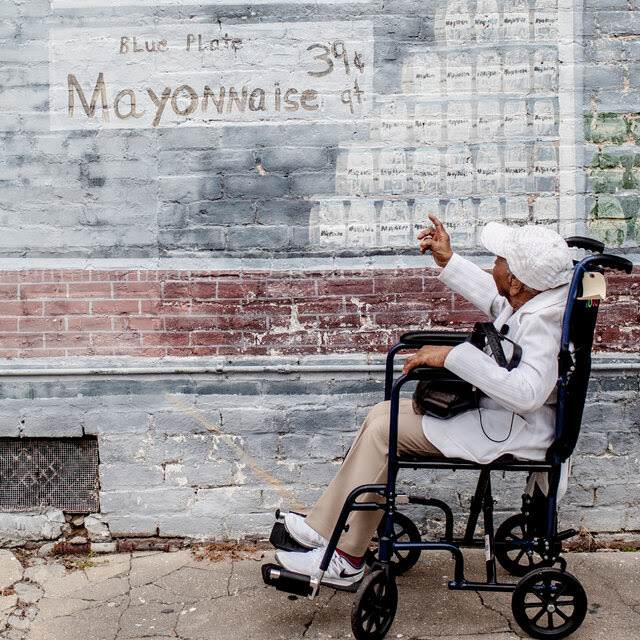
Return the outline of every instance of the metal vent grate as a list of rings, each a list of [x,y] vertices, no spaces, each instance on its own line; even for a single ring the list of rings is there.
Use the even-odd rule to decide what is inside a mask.
[[[16,511],[46,506],[56,507],[69,512],[95,512],[99,510],[98,443],[96,437],[51,439],[45,438],[0,438],[0,509]]]

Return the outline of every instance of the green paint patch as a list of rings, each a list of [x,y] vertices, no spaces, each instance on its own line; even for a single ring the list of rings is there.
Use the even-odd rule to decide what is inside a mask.
[[[638,215],[638,210],[640,203],[638,196],[631,194],[623,194],[618,195],[618,200],[622,208],[624,218],[628,220],[634,218]]]
[[[590,217],[601,219],[607,219],[611,220],[616,219],[624,219],[625,216],[619,199],[614,196],[607,195],[603,195],[598,197],[590,213]]]
[[[621,246],[627,238],[628,232],[628,226],[626,217],[621,202],[617,197],[610,195],[599,195],[588,216],[588,225],[589,233],[595,238],[607,244]],[[636,200],[636,213],[637,211],[637,198]]]
[[[622,222],[618,221],[590,219],[588,225],[589,232],[592,237],[599,240],[607,245],[622,246],[627,236],[627,225]]]
[[[621,114],[611,113],[598,113],[585,116],[586,132],[587,139],[595,143],[601,143],[610,142],[616,144],[623,144],[628,137],[629,131],[627,122]]]
[[[609,169],[605,170],[599,169],[593,169],[589,171],[589,175],[592,189],[596,193],[614,193],[623,188],[623,182],[625,174],[625,169]]]
[[[596,156],[597,166],[602,169],[608,169],[617,167],[621,166],[621,159],[620,157],[610,153],[601,153]]]
[[[628,167],[624,172],[622,183],[622,189],[634,190],[640,188],[640,170],[636,168]]]
[[[636,114],[628,117],[629,126],[629,130],[633,138],[636,145],[640,145],[640,117]]]
[[[636,215],[636,217],[631,220],[628,225],[628,238],[632,239],[636,244],[640,244],[640,215]]]

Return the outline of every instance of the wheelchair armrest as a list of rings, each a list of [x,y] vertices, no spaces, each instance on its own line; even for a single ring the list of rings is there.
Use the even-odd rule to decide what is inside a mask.
[[[445,380],[459,380],[460,378],[445,368],[424,366],[419,366],[412,369],[407,375],[407,380],[430,380],[434,379]]]
[[[456,332],[417,331],[407,333],[402,335],[399,343],[392,348],[387,355],[386,364],[384,395],[385,400],[390,400],[394,382],[394,359],[396,354],[404,351],[421,347],[425,345],[454,346],[465,342],[470,333]],[[417,367],[408,374],[404,382],[411,380],[443,378],[454,375],[443,368]]]
[[[423,345],[454,346],[460,344],[466,341],[470,334],[469,332],[443,331],[414,331],[403,334],[400,338],[400,342],[408,346],[425,346]]]

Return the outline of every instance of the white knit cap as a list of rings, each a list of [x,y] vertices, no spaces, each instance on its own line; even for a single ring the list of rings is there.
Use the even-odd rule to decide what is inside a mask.
[[[567,283],[571,280],[573,263],[567,244],[559,234],[546,227],[530,225],[519,227],[511,227],[491,221],[482,230],[481,241],[485,248],[495,255],[503,258],[507,261],[510,271],[524,284],[538,291],[554,288]]]

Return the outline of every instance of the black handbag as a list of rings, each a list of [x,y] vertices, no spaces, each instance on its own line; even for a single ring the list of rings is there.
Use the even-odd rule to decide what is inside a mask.
[[[477,389],[467,382],[461,379],[447,380],[420,380],[414,389],[413,400],[413,408],[415,413],[419,415],[427,415],[443,419],[447,419],[468,410],[478,406]]]
[[[480,393],[475,386],[461,379],[457,378],[452,380],[432,379],[418,381],[413,396],[413,407],[416,414],[448,419],[463,412],[477,407]],[[522,354],[521,347],[496,330],[492,323],[477,322],[467,341],[482,351],[488,344],[496,362],[502,367],[511,370],[519,365]],[[513,354],[511,359],[508,363],[501,345],[503,339],[513,344]]]

